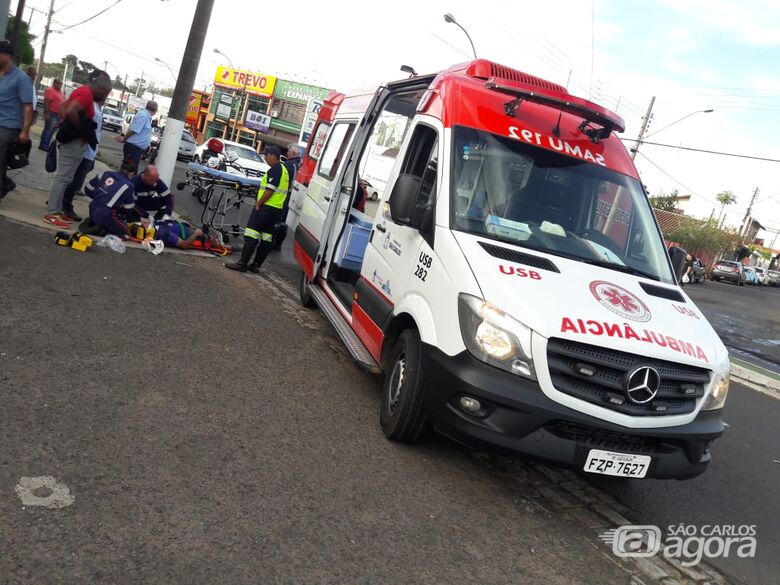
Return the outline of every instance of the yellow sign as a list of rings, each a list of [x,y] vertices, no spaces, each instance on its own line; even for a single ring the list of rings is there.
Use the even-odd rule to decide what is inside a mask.
[[[201,107],[202,93],[195,91],[191,94],[186,116],[185,123],[191,125],[195,125],[197,122]]]
[[[233,89],[244,89],[249,93],[271,96],[273,93],[276,81],[275,77],[260,73],[237,69],[224,66],[218,66],[215,77],[215,85]]]

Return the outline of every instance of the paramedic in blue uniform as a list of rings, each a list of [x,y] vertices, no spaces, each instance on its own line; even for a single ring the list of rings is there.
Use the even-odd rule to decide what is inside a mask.
[[[122,163],[121,171],[108,171],[91,179],[85,188],[85,194],[92,199],[89,208],[89,216],[92,223],[105,229],[107,233],[115,235],[123,239],[128,238],[130,231],[128,226],[123,220],[123,213],[135,208],[134,189],[131,179],[135,172],[135,163],[131,158]]]
[[[244,272],[249,271],[256,274],[268,255],[273,248],[273,235],[275,227],[283,213],[284,204],[287,198],[290,183],[287,169],[281,162],[281,150],[276,146],[267,146],[264,152],[266,163],[271,166],[262,179],[255,206],[250,217],[244,232],[244,245],[241,257],[238,261],[224,264],[228,269]],[[256,250],[254,262],[250,263]]]
[[[136,209],[142,217],[149,217],[149,215],[154,214],[155,219],[169,219],[174,209],[175,199],[168,186],[159,177],[159,173],[155,165],[148,165],[142,173],[133,177],[132,181],[136,200]]]

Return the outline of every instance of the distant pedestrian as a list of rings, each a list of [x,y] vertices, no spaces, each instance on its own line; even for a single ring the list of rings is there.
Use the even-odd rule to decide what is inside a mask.
[[[158,104],[154,101],[149,101],[143,110],[138,111],[130,124],[126,134],[117,138],[118,141],[124,143],[124,158],[133,160],[135,164],[135,174],[138,174],[138,169],[143,153],[147,151],[151,145],[152,133],[152,121],[158,109]]]
[[[72,181],[67,187],[63,196],[63,214],[67,220],[79,222],[83,219],[75,211],[73,203],[76,194],[81,190],[88,175],[94,168],[94,163],[97,152],[97,147],[94,148],[88,144],[83,158],[76,171]],[[103,101],[94,103],[95,111],[93,119],[96,125],[96,137],[99,146],[101,137],[102,115],[102,107],[106,101]]]
[[[680,280],[680,285],[683,286],[688,283],[692,282],[693,268],[693,258],[691,254],[687,254],[685,262],[683,266],[682,273]]]
[[[63,198],[68,185],[72,182],[83,159],[88,145],[97,148],[97,128],[93,119],[95,115],[95,103],[105,100],[112,88],[110,76],[104,71],[96,70],[90,74],[90,82],[76,89],[63,106],[63,120],[56,137],[58,145],[57,166],[48,200],[48,212],[43,218],[44,222],[59,227],[68,227],[71,219],[63,214]]]
[[[5,40],[0,40],[0,200],[16,186],[6,175],[8,152],[11,145],[16,142],[26,143],[30,141],[29,131],[32,124],[34,103],[33,90],[33,85],[28,76],[15,66],[13,60],[14,55],[11,43]]]
[[[37,76],[37,69],[33,66],[28,66],[25,70],[26,73],[31,80],[33,84],[33,125],[36,122],[38,115],[37,107],[38,103],[37,99],[38,99],[37,87],[36,87],[35,83]]]
[[[62,119],[61,114],[61,110],[66,98],[62,92],[62,81],[59,79],[54,79],[51,86],[44,91],[44,117],[45,125],[41,137],[39,149],[47,151],[53,135],[54,130],[59,127]]]

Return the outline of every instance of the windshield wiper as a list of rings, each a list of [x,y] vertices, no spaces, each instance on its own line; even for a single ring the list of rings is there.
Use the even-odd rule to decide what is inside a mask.
[[[606,261],[581,258],[580,260],[585,263],[607,268],[631,274],[645,277],[657,281],[661,280],[659,276],[627,265]]]

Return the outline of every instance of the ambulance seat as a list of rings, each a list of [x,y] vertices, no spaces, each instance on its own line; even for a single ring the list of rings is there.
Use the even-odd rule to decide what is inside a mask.
[[[350,212],[347,225],[343,234],[339,241],[335,254],[334,263],[341,268],[359,272],[363,264],[366,248],[368,244],[373,224],[371,217],[353,208]]]

